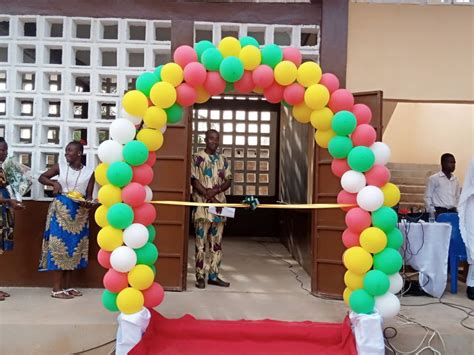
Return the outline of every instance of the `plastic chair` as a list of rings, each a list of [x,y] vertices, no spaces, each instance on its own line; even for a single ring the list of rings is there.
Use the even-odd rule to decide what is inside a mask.
[[[458,269],[460,261],[467,261],[467,257],[466,248],[461,236],[459,226],[459,218],[457,213],[443,213],[437,216],[437,222],[451,223],[452,229],[450,240],[449,251],[448,265],[451,279],[451,284],[450,291],[453,295],[457,293],[457,289]]]

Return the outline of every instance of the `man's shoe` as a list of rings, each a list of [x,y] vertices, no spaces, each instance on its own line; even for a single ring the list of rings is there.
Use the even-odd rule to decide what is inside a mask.
[[[208,280],[208,284],[222,287],[229,287],[230,285],[230,283],[224,281],[218,277],[217,278],[213,280],[211,279]]]
[[[474,300],[474,287],[472,286],[468,286],[467,289],[466,294],[467,292],[467,296],[470,300]]]
[[[196,287],[200,289],[204,289],[205,287],[205,282],[203,278],[200,278],[199,280],[198,278],[195,284]]]

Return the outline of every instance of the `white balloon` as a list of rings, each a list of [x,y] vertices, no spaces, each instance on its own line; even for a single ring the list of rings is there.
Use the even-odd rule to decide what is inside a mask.
[[[137,257],[135,251],[129,247],[125,246],[121,246],[112,251],[110,258],[110,263],[113,269],[119,272],[123,273],[128,272],[135,266],[137,261]]]
[[[365,210],[371,212],[376,210],[383,206],[384,199],[384,195],[381,189],[375,186],[370,185],[366,186],[359,191],[357,195],[357,202],[360,207]]]
[[[143,247],[148,241],[148,232],[147,228],[143,225],[138,223],[134,223],[125,229],[123,233],[123,239],[125,244],[129,247],[135,249]]]
[[[145,202],[148,202],[153,200],[153,192],[151,188],[147,185],[145,187],[146,195]]]
[[[110,136],[113,140],[117,141],[122,144],[126,144],[134,139],[136,133],[136,129],[134,124],[128,120],[123,118],[121,118],[113,121],[109,128]]]
[[[390,286],[389,291],[390,293],[394,294],[399,293],[403,286],[403,280],[402,276],[398,273],[394,273],[396,274],[389,275]]]
[[[106,140],[99,145],[98,152],[98,156],[101,161],[107,164],[111,164],[111,163],[123,160],[123,153],[122,155],[123,146],[119,142],[112,140]]]
[[[120,117],[129,121],[136,126],[137,125],[138,125],[142,122],[142,118],[141,117],[133,116],[129,115],[123,108],[121,110]]]
[[[165,133],[167,129],[167,125],[166,124],[164,125],[160,128],[161,133],[164,134]]]
[[[373,152],[375,156],[375,164],[385,165],[389,162],[391,154],[391,151],[388,145],[382,142],[375,142],[370,148]]]
[[[381,296],[375,297],[375,308],[378,312],[383,318],[390,318],[394,317],[399,313],[400,309],[400,302],[398,298],[393,294],[388,292]]]
[[[366,183],[366,179],[364,174],[360,172],[352,170],[348,170],[350,171],[345,172],[341,178],[341,185],[345,191],[352,193],[358,193],[361,189],[365,187]]]

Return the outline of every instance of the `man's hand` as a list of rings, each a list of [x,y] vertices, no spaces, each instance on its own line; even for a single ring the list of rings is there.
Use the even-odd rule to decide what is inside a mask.
[[[10,199],[10,205],[13,209],[18,210],[23,210],[27,207],[20,202],[16,200],[12,199],[11,201]]]
[[[78,202],[81,207],[84,207],[88,209],[92,207],[93,207],[94,203],[93,201],[89,200],[83,200],[85,201],[80,201]]]
[[[222,203],[215,198],[215,197],[213,197],[207,202],[214,203]],[[219,214],[223,213],[222,212],[222,207],[216,207],[216,212]]]
[[[54,181],[53,188],[53,195],[55,196],[62,193],[62,187],[60,183],[56,181],[55,183]]]

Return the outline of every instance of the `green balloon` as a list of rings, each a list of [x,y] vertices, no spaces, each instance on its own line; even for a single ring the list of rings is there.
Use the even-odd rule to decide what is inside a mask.
[[[331,122],[332,129],[337,133],[335,134],[342,136],[346,136],[352,133],[355,129],[357,125],[357,121],[355,116],[352,112],[346,111],[338,111],[334,116]]]
[[[292,107],[292,105],[291,105],[285,101],[283,100],[281,103],[286,107],[291,109]]]
[[[368,292],[363,289],[357,289],[352,292],[349,298],[349,304],[351,309],[355,312],[361,314],[369,314],[373,313],[375,302],[374,297],[369,294]]]
[[[373,152],[370,148],[363,146],[354,147],[349,153],[347,161],[352,170],[361,172],[365,172],[371,169],[375,162],[375,156]]]
[[[136,253],[137,257],[137,264],[141,264],[150,265],[154,264],[158,258],[158,250],[154,244],[149,242],[142,247],[143,248],[133,249]]]
[[[386,233],[387,239],[387,248],[393,248],[391,249],[399,250],[403,244],[403,237],[402,233],[399,229],[395,227],[390,232]]]
[[[156,230],[154,226],[152,225],[151,225],[146,226],[146,227],[148,231],[149,239],[148,237],[148,242],[151,243],[154,241],[156,234]]]
[[[101,297],[103,306],[108,310],[112,312],[116,312],[119,311],[119,310],[116,303],[116,299],[118,295],[118,293],[113,293],[107,290],[104,290]]]
[[[211,42],[207,40],[202,40],[198,42],[197,42],[194,47],[197,54],[198,60],[199,61],[201,62],[202,55],[204,51],[210,48],[215,48],[215,47],[212,42]]]
[[[202,54],[201,61],[207,70],[211,71],[215,71],[219,70],[220,65],[223,60],[223,56],[222,55],[218,49],[213,47],[214,48],[209,48],[205,50]]]
[[[107,214],[107,220],[111,226],[117,229],[125,229],[133,223],[134,215],[132,208],[128,205],[124,203],[117,203],[108,208]]]
[[[258,41],[253,37],[249,36],[245,36],[245,37],[240,38],[240,43],[242,48],[248,45],[251,45],[257,47],[258,49],[260,45]]]
[[[388,275],[391,275],[398,272],[401,269],[403,261],[402,257],[398,251],[391,248],[387,248],[378,253],[374,255],[374,269],[379,270],[383,272]]]
[[[332,156],[337,159],[341,159],[346,158],[353,147],[352,140],[348,137],[339,136],[335,136],[329,141],[328,150],[331,155]]]
[[[221,73],[222,78],[228,82],[233,83],[241,79],[244,73],[244,68],[242,63],[238,57],[230,56],[223,59],[220,65],[219,69],[220,75]]]
[[[383,272],[379,270],[371,270],[364,276],[363,283],[364,288],[370,295],[375,296],[379,296],[385,294],[388,290],[390,286],[390,282],[388,276]]]
[[[158,81],[161,81],[161,71],[163,67],[163,65],[160,65],[156,67],[154,71],[154,75],[158,78]]]
[[[137,166],[141,165],[147,161],[149,153],[148,149],[144,143],[140,141],[135,140],[129,142],[124,146],[123,151],[124,160],[129,164],[133,166]]]
[[[383,206],[377,210],[372,213],[372,226],[382,229],[386,233],[390,231],[397,226],[398,218],[397,213],[393,209],[389,207]]]
[[[226,93],[231,92],[233,92],[235,89],[233,83],[226,83],[225,93],[226,91]]]
[[[283,57],[283,53],[281,49],[278,45],[274,44],[269,44],[265,46],[264,46],[261,51],[262,57],[262,64],[265,64],[273,68],[275,68],[276,65],[282,61]]]
[[[183,109],[180,105],[175,103],[170,107],[166,109],[165,109],[167,116],[167,123],[170,124],[175,124],[179,122],[182,119],[184,110]]]
[[[146,73],[143,73],[137,78],[136,83],[136,89],[142,92],[143,93],[148,97],[150,93],[150,91],[153,85],[159,81],[159,79],[154,73],[148,72],[144,72]]]
[[[112,185],[119,187],[123,187],[131,182],[133,176],[133,172],[131,166],[124,162],[113,162],[108,168],[106,174],[107,178]]]

